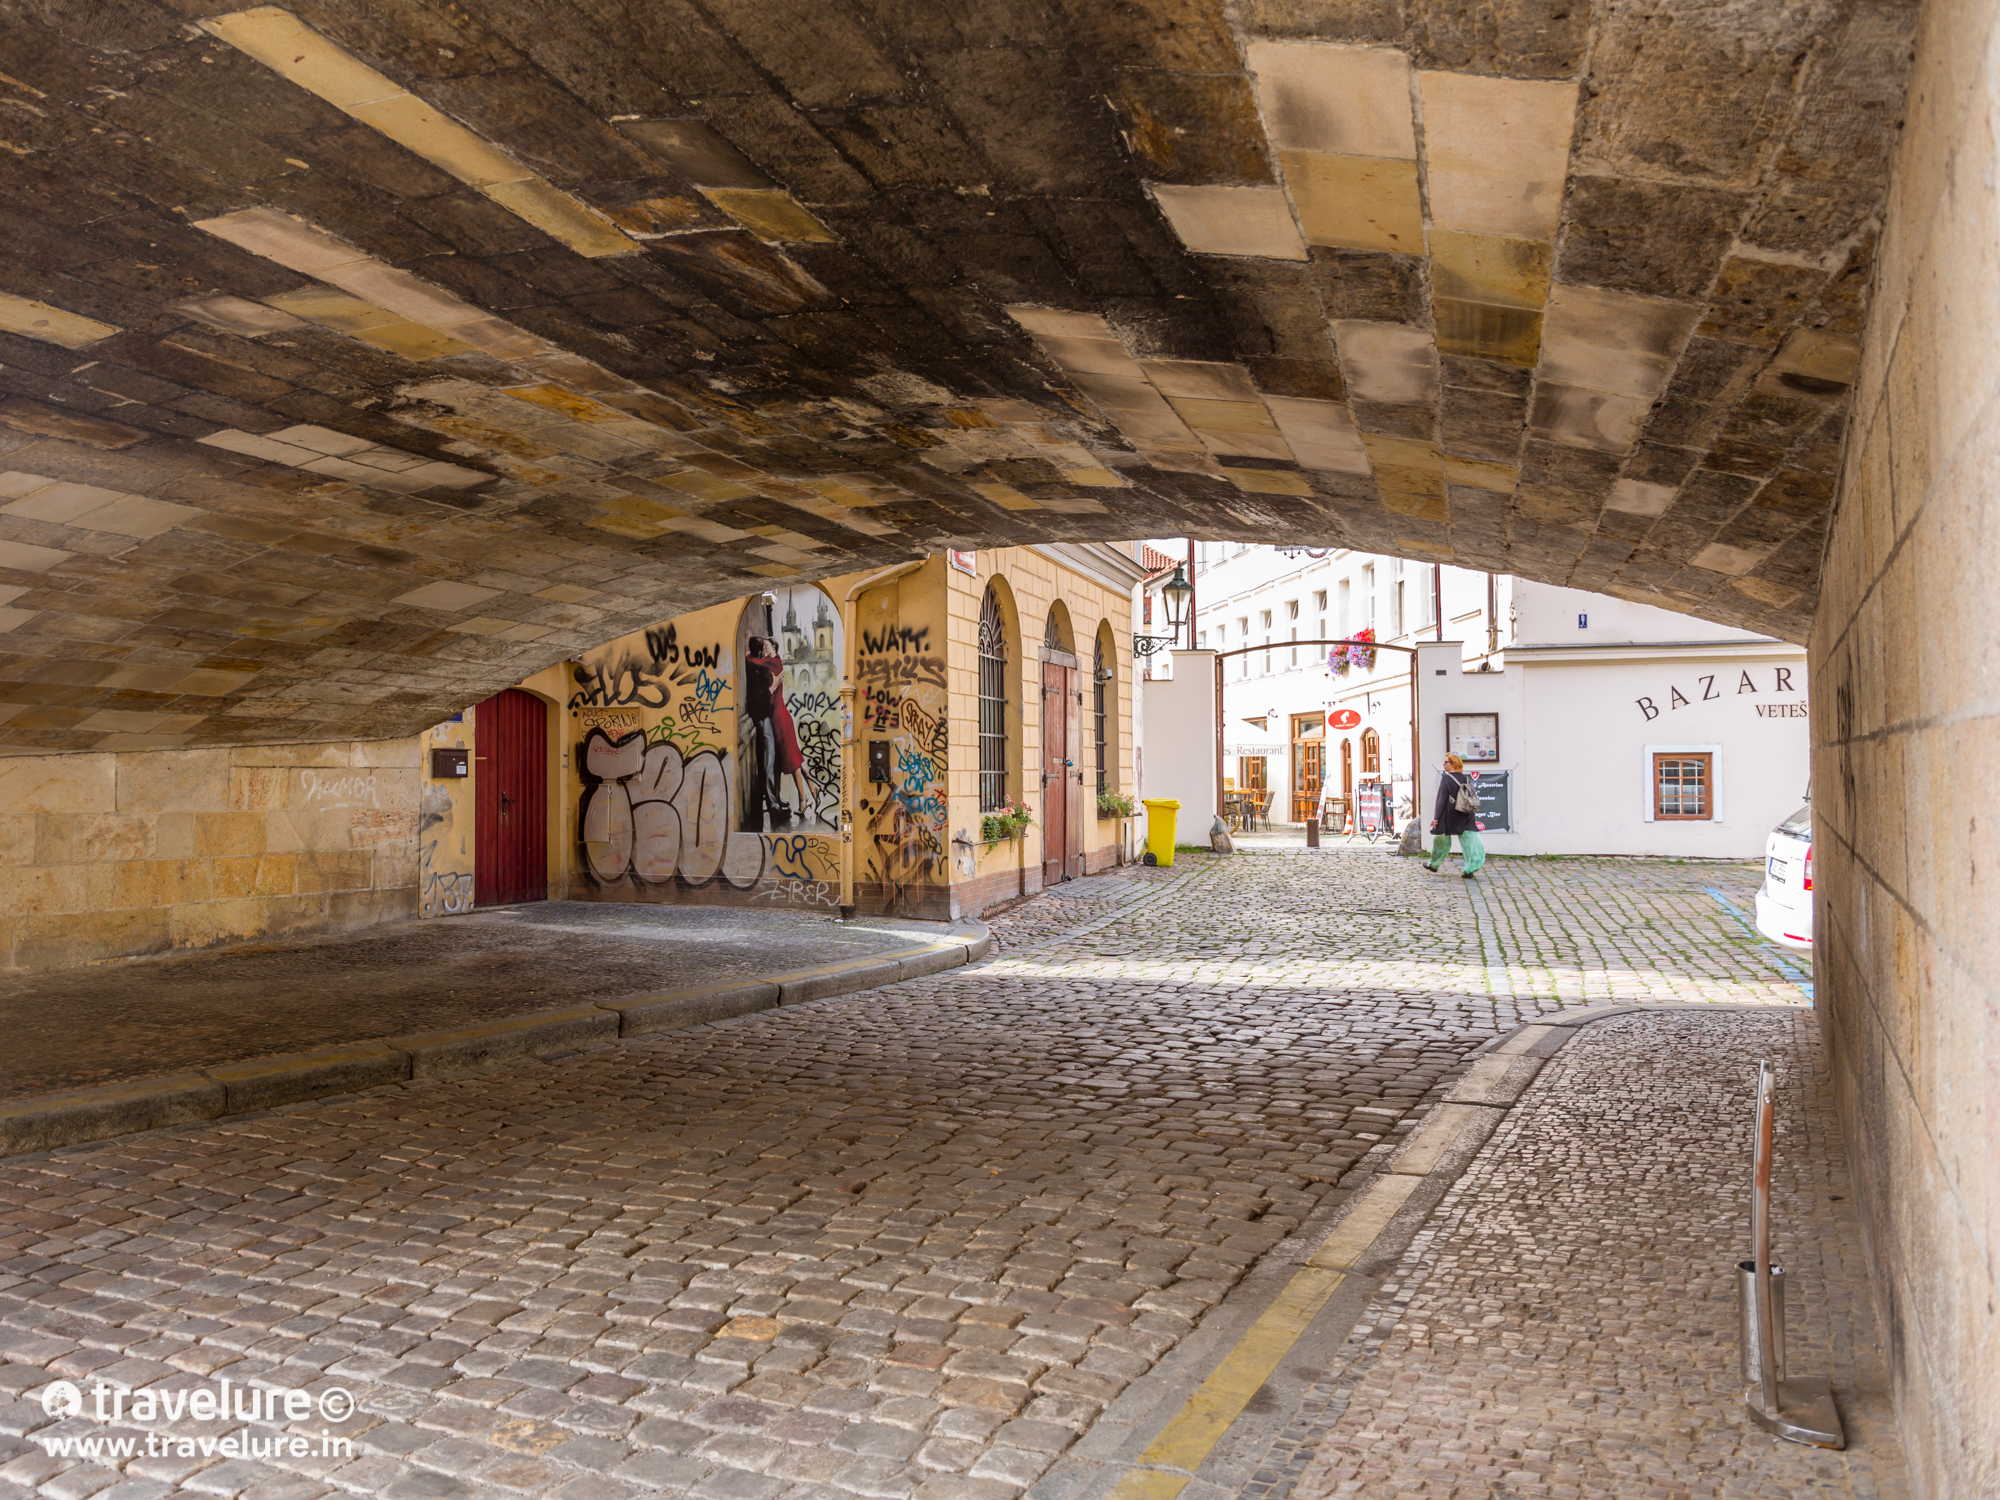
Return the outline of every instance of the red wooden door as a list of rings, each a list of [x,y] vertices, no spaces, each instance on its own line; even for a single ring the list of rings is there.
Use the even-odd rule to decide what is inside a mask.
[[[1069,878],[1072,857],[1076,846],[1073,828],[1079,784],[1077,763],[1080,746],[1080,716],[1076,711],[1075,670],[1047,661],[1042,666],[1043,817],[1044,885]]]
[[[1085,798],[1082,739],[1083,718],[1082,671],[1080,667],[1066,669],[1064,699],[1066,706],[1066,778],[1068,809],[1064,878],[1080,877],[1083,873]]]
[[[511,688],[478,705],[475,720],[475,906],[547,899],[546,802],[546,754],[547,708],[541,699]]]

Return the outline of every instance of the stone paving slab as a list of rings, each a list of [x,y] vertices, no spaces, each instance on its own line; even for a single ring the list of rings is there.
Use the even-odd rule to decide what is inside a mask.
[[[738,908],[553,902],[483,910],[463,916],[395,923],[354,933],[255,943],[220,951],[97,965],[53,975],[0,978],[0,1031],[9,1041],[0,1058],[0,1101],[410,1033],[460,1027],[632,996],[800,970],[936,941],[954,930],[946,923],[864,919],[849,923],[799,913]]]

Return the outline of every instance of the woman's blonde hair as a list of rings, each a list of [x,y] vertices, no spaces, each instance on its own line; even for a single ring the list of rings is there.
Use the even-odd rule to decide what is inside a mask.
[[[1447,770],[1456,771],[1462,771],[1464,767],[1463,759],[1456,753],[1450,753],[1445,757],[1444,765]]]

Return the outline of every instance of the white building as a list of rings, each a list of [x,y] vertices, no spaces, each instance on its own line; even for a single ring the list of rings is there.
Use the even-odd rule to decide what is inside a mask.
[[[1389,784],[1399,822],[1411,816],[1413,666],[1422,764],[1414,813],[1426,825],[1448,738],[1461,747],[1495,807],[1488,847],[1503,853],[1610,853],[1757,856],[1769,827],[1798,807],[1806,777],[1805,656],[1800,647],[1615,598],[1461,569],[1341,550],[1198,543],[1194,645],[1213,654],[1223,680],[1222,769],[1226,792],[1268,791],[1271,821],[1300,824],[1318,808],[1344,821],[1377,783]],[[1370,631],[1381,650],[1330,664],[1323,640],[1352,638]]]

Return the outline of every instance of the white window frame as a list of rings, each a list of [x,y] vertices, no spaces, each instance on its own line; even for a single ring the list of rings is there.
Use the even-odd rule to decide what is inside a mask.
[[[1643,752],[1641,786],[1643,802],[1643,821],[1649,823],[1664,821],[1675,824],[1703,821],[1718,825],[1724,822],[1721,788],[1723,783],[1723,745],[1711,744],[1662,744],[1645,746]],[[1712,816],[1706,820],[1686,819],[1657,819],[1654,813],[1653,758],[1659,754],[1690,754],[1703,753],[1710,755],[1711,795]]]

